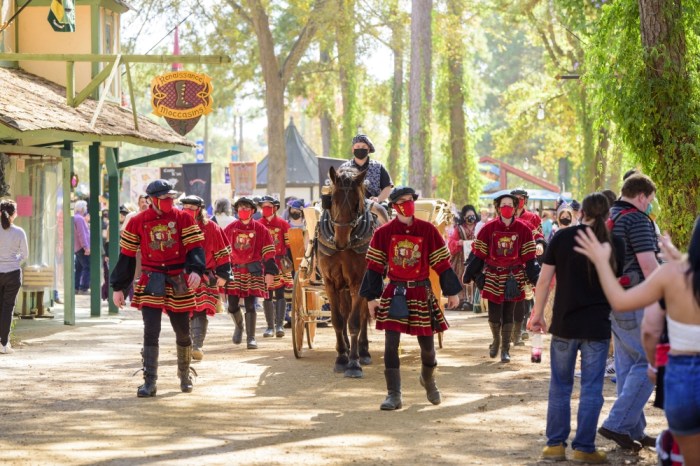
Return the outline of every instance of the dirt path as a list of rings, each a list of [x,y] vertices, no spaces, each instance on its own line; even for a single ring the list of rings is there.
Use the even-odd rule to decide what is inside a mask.
[[[193,394],[181,394],[176,373],[174,336],[165,318],[161,338],[161,362],[156,399],[138,399],[135,394],[141,375],[130,377],[140,366],[142,323],[138,311],[128,310],[118,316],[90,319],[85,308],[78,310],[78,327],[63,327],[60,308],[53,322],[19,321],[15,333],[22,343],[13,356],[0,356],[0,378],[3,387],[0,405],[0,447],[3,464],[306,464],[431,464],[536,465],[543,446],[548,384],[548,358],[545,352],[542,364],[530,364],[527,346],[514,350],[512,364],[503,365],[486,357],[489,331],[484,316],[461,312],[447,313],[453,327],[445,335],[445,348],[439,351],[438,384],[445,400],[439,407],[431,406],[418,382],[419,349],[414,339],[405,338],[402,344],[403,410],[383,413],[378,408],[385,395],[382,358],[383,334],[374,330],[370,335],[370,349],[375,359],[362,380],[350,380],[332,372],[334,340],[332,328],[318,329],[316,348],[299,361],[293,357],[289,332],[283,339],[258,339],[260,349],[253,351],[231,344],[232,322],[224,315],[216,315],[210,323],[204,360],[194,365],[199,373]],[[608,451],[611,464],[656,465],[655,453],[648,449],[637,455],[619,451],[614,443],[598,437],[599,446]],[[648,431],[654,435],[665,425],[662,413],[648,405]],[[614,398],[615,384],[605,382],[605,416]],[[78,305],[86,306],[87,298],[80,295]]]

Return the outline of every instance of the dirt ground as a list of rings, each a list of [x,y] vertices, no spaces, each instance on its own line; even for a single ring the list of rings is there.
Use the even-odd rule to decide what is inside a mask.
[[[487,357],[489,330],[483,313],[447,312],[451,327],[438,354],[439,368],[437,381],[444,397],[441,406],[431,406],[418,382],[419,350],[415,339],[403,338],[401,355],[404,409],[392,413],[378,410],[385,394],[382,354],[383,334],[375,330],[369,335],[374,364],[365,368],[365,379],[347,379],[332,372],[335,338],[331,328],[318,329],[315,347],[301,359],[294,358],[289,330],[284,338],[262,338],[262,316],[258,316],[259,350],[250,350],[231,344],[232,322],[223,314],[211,319],[203,361],[194,364],[199,374],[193,394],[181,394],[177,377],[174,335],[164,317],[157,398],[141,399],[134,396],[142,376],[131,374],[139,368],[142,327],[139,311],[128,309],[117,316],[89,317],[87,296],[78,296],[77,326],[63,326],[62,308],[57,307],[55,321],[18,320],[14,332],[16,354],[0,357],[0,451],[2,464],[129,464],[167,465],[176,464],[375,464],[536,465],[543,447],[549,372],[547,350],[541,364],[530,364],[528,347],[513,350],[513,362],[504,365]],[[635,455],[618,449],[614,443],[598,436],[598,446],[608,452],[611,465],[656,465],[656,454],[649,448]],[[654,436],[665,426],[662,412],[647,405],[648,432]],[[615,384],[606,379],[602,421],[615,398]]]

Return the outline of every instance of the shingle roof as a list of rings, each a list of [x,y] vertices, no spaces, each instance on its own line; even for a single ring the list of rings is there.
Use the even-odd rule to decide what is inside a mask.
[[[318,161],[317,155],[314,152],[304,141],[295,126],[291,118],[290,122],[285,132],[285,144],[287,155],[287,186],[315,186],[319,184]],[[257,187],[263,187],[267,185],[269,166],[269,154],[259,162],[257,168]]]
[[[168,128],[163,127],[143,116],[138,116],[139,132],[135,129],[131,110],[110,102],[105,102],[94,128],[90,128],[90,123],[98,102],[92,99],[87,99],[76,108],[66,105],[66,92],[64,87],[22,70],[0,67],[0,134],[3,126],[22,133],[35,131],[54,130],[77,134],[76,140],[80,140],[79,135],[95,135],[106,141],[121,141],[125,140],[139,144],[137,140],[193,147],[194,144]]]

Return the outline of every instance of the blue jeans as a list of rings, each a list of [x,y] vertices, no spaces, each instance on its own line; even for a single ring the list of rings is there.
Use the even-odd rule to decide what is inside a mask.
[[[620,313],[612,311],[612,330],[614,338],[614,345],[615,367],[617,380],[616,385],[618,396],[607,418],[603,423],[603,427],[617,433],[629,435],[632,439],[639,440],[643,438],[646,422],[643,410],[655,388],[647,376],[647,361],[641,339],[641,322],[645,311],[641,309],[636,311]]]
[[[687,436],[700,434],[700,355],[670,355],[665,371],[664,379],[665,393],[664,408],[671,432],[675,435]]]
[[[85,249],[81,249],[75,253],[75,291],[87,291],[90,286],[90,257],[85,255]]]
[[[610,340],[597,340],[567,339],[553,336],[550,348],[551,352],[551,375],[548,404],[546,434],[548,446],[563,444],[565,445],[571,430],[570,424],[571,414],[571,398],[574,382],[575,369],[578,352],[581,351],[581,384],[576,433],[571,446],[576,450],[590,453],[595,451],[595,436],[600,412],[604,403],[603,392],[604,375]]]

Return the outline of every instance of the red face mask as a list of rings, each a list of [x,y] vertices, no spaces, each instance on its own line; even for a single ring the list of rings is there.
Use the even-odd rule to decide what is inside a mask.
[[[269,217],[273,215],[274,213],[273,207],[271,206],[263,206],[262,209],[262,215],[265,217]]]
[[[240,220],[245,221],[251,218],[253,211],[250,209],[247,210],[239,209],[237,214]]]
[[[197,216],[199,212],[199,209],[195,210],[189,209],[183,209],[184,212],[190,216],[196,219]]]
[[[415,204],[413,200],[405,201],[400,204],[394,204],[394,207],[398,213],[406,217],[413,217],[415,210]]]
[[[513,206],[512,206],[505,205],[500,207],[500,213],[503,218],[508,219],[512,218],[514,214],[515,210]]]
[[[518,204],[518,209],[523,209],[525,204],[525,200],[523,199],[519,199]]]
[[[172,211],[174,202],[173,198],[168,197],[164,199],[154,198],[153,201],[154,206],[164,213],[168,213]]]

